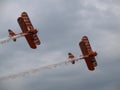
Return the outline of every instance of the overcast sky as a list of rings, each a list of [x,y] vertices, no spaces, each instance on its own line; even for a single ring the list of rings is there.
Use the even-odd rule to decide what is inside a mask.
[[[91,45],[94,50],[98,52],[97,63],[98,61],[98,66],[95,71],[92,72],[88,70],[84,61],[80,61],[73,65],[72,64],[66,65],[49,70],[43,71],[40,73],[22,78],[17,78],[19,79],[4,82],[0,82],[0,90],[81,90],[120,90],[120,58],[119,56],[120,52],[120,22],[120,0],[16,0],[0,0],[0,38],[8,37],[8,29],[12,29],[16,33],[21,32],[20,28],[17,22],[17,18],[20,16],[23,11],[26,11],[28,14],[34,27],[39,30],[38,35],[41,41],[41,45],[35,50],[31,49],[27,43],[24,37],[17,39],[17,42],[9,42],[4,44],[0,44],[0,77],[28,70],[41,66],[63,61],[67,59],[67,52],[73,52],[77,56],[82,55],[78,45],[80,40],[81,40],[82,36],[87,35],[89,38]]]

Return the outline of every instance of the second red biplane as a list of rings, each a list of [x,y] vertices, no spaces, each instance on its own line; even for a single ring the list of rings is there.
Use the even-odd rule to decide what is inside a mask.
[[[16,34],[11,30],[10,29],[8,30],[9,34],[10,37],[17,36],[15,35],[26,34],[24,35],[28,43],[31,48],[35,49],[38,47],[35,45],[40,45],[41,42],[40,41],[37,35],[37,31],[38,33],[37,29],[34,28],[26,12],[22,12],[21,16],[19,17],[17,21],[18,21],[19,24],[22,31],[21,33],[17,34]],[[16,41],[16,39],[13,39],[13,41]]]
[[[75,64],[75,60],[77,59],[84,59],[86,63],[89,70],[93,71],[97,65],[97,63],[95,57],[96,55],[97,57],[97,53],[93,51],[91,47],[87,36],[83,36],[81,42],[80,40],[79,45],[83,55],[82,56],[81,58],[79,57],[80,58],[75,58],[75,57],[72,53],[68,53],[68,57],[71,61],[72,64]]]

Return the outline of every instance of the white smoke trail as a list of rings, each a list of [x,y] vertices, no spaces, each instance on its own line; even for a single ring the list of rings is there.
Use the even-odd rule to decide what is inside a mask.
[[[2,44],[10,41],[21,37],[27,35],[27,33],[23,34],[19,34],[14,36],[10,36],[2,39],[0,39],[0,44]]]
[[[34,74],[39,73],[42,71],[49,69],[54,68],[58,66],[64,65],[72,62],[73,61],[77,61],[83,58],[76,58],[72,60],[68,60],[54,64],[49,65],[41,67],[40,67],[26,71],[15,74],[10,75],[6,76],[0,77],[0,81],[12,80],[18,78],[23,77]]]

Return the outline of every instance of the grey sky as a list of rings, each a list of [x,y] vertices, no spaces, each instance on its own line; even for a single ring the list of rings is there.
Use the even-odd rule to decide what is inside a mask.
[[[26,11],[31,19],[32,23],[39,31],[38,35],[41,40],[41,45],[35,50],[30,49],[27,43],[24,38],[24,37],[17,39],[17,42],[11,42],[0,45],[0,76],[11,74],[27,70],[44,65],[50,64],[66,60],[68,52],[73,52],[78,57],[81,53],[78,44],[82,36],[86,35],[89,37],[91,45],[98,53],[97,62],[98,62],[98,66],[94,72],[88,71],[86,65],[84,61],[79,62],[75,65],[70,65],[59,67],[55,69],[43,71],[43,72],[23,78],[19,78],[16,80],[4,82],[4,83],[0,82],[0,89],[7,90],[66,90],[81,90],[79,89],[86,90],[88,89],[93,90],[120,90],[120,81],[119,77],[120,71],[119,69],[120,65],[119,57],[120,49],[119,41],[120,35],[119,37],[120,21],[120,1],[118,0],[59,0],[22,0],[18,1],[14,0],[8,1],[10,0],[2,0],[0,3],[0,9],[1,13],[0,16],[0,39],[9,35],[7,31],[9,28],[17,33],[21,32],[20,28],[17,22],[17,18],[20,16],[21,12]]]

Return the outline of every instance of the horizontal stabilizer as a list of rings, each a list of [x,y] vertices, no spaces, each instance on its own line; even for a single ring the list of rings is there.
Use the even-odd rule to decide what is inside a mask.
[[[72,61],[71,60],[72,64],[76,64],[74,63],[76,62],[71,59],[73,59],[76,57],[71,53],[69,52],[68,55],[68,59],[72,60]]]
[[[10,29],[8,29],[9,36],[12,37],[17,35]],[[16,40],[14,37],[13,41],[15,42]]]

